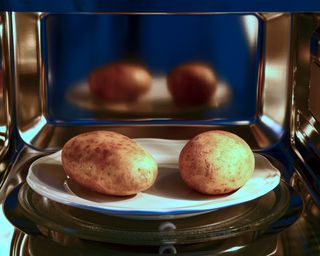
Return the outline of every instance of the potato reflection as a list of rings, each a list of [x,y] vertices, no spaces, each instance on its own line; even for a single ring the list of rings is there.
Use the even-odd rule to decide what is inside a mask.
[[[167,86],[167,77],[164,75],[156,75],[151,78],[150,85],[150,89],[142,94],[132,98],[128,95],[128,91],[122,91],[123,95],[121,97],[121,86],[119,86],[115,83],[108,88],[108,91],[112,89],[116,90],[117,95],[113,95],[110,91],[110,95],[114,96],[117,100],[111,100],[110,97],[97,97],[90,88],[90,82],[86,81],[83,81],[73,87],[67,92],[66,97],[68,101],[75,106],[93,111],[95,113],[99,116],[110,115],[114,114],[118,117],[136,116],[140,118],[147,117],[187,117],[192,116],[201,118],[201,114],[211,110],[226,106],[230,103],[232,96],[231,88],[228,84],[222,81],[217,82],[215,91],[210,89],[212,94],[208,93],[205,98],[205,102],[198,101],[191,104],[177,104],[174,99]],[[189,90],[184,91],[187,95],[191,91]],[[108,83],[103,86],[108,86]]]
[[[150,89],[151,85],[151,76],[148,70],[144,66],[137,63],[131,62],[117,62],[112,64],[107,65],[95,70],[90,74],[89,81],[89,88],[93,95],[108,102],[131,102],[137,100],[140,96],[144,94]]]
[[[207,104],[211,99],[213,95],[216,90],[216,81],[217,81],[215,73],[211,67],[208,64],[199,62],[192,62],[179,65],[173,69],[170,73],[167,78],[167,85],[175,103],[179,106],[194,106]]]

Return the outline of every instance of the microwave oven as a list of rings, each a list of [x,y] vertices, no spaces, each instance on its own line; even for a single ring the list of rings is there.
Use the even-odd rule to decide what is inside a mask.
[[[124,1],[68,1],[49,2],[15,1],[0,4],[1,87],[0,200],[2,206],[0,251],[6,255],[150,255],[166,254],[189,255],[316,255],[320,253],[319,231],[320,179],[318,167],[320,162],[320,105],[318,99],[320,95],[320,21],[319,6],[311,1],[302,4],[297,1],[238,1],[180,0]],[[153,143],[163,140],[165,145],[174,148],[173,142],[191,139],[200,133],[217,129],[235,133],[247,142],[255,154],[281,174],[280,184],[267,193],[251,200],[194,216],[146,218],[126,217],[58,202],[34,190],[26,180],[30,167],[37,159],[50,156],[61,149],[68,140],[81,133],[97,130],[115,131],[136,140],[148,139]],[[150,74],[150,89],[137,99],[116,101],[93,95],[90,78],[100,68],[133,63]],[[187,88],[179,91],[188,99],[179,105],[167,84],[174,69],[190,64],[209,67],[216,76],[216,88],[210,99],[204,102],[187,101],[198,92]],[[111,88],[111,95],[126,95],[126,88],[117,85]],[[41,175],[50,183],[54,178],[49,169],[44,168]],[[163,185],[167,195],[175,186],[172,181]],[[106,79],[118,79],[121,73],[111,72]]]

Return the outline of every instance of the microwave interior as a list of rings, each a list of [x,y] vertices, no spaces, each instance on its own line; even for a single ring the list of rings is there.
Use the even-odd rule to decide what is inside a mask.
[[[37,148],[48,150],[54,150],[62,146],[67,138],[86,129],[105,126],[122,132],[133,137],[154,137],[184,139],[190,138],[200,132],[217,127],[241,133],[252,147],[257,150],[270,147],[281,138],[288,126],[288,120],[290,65],[290,15],[283,14],[126,14],[55,14],[13,13],[12,17],[15,27],[14,55],[21,61],[15,63],[16,79],[15,94],[17,123],[19,134],[24,142]],[[122,101],[100,97],[101,93],[93,93],[91,78],[101,69],[107,70],[118,65],[136,65],[149,75],[149,89],[134,100],[124,98],[127,90],[115,87],[113,91],[123,97]],[[196,102],[186,101],[177,103],[176,96],[168,84],[175,71],[186,65],[205,67],[215,75],[216,87],[209,100]],[[186,88],[177,93],[196,95],[201,87],[193,89]],[[109,81],[118,74],[110,72],[105,77]]]
[[[260,249],[262,255],[273,255],[276,246],[280,255],[293,255],[294,251],[306,255],[317,250],[313,247],[303,248],[303,241],[295,248],[285,241],[296,239],[295,232],[316,226],[319,218],[319,174],[317,170],[319,155],[319,121],[318,84],[320,77],[320,50],[319,15],[312,13],[257,13],[217,13],[213,12],[197,13],[155,13],[141,12],[89,13],[21,12],[2,12],[1,16],[2,72],[3,90],[1,119],[2,149],[0,153],[3,159],[2,184],[1,198],[12,198],[16,195],[13,189],[24,179],[32,161],[36,158],[61,149],[67,140],[80,133],[95,130],[107,130],[119,132],[132,138],[155,138],[179,140],[190,139],[199,133],[215,129],[226,130],[241,136],[250,146],[254,152],[264,155],[280,170],[283,187],[278,188],[278,194],[286,192],[286,203],[291,212],[270,230],[264,226],[241,238],[241,242],[224,237],[218,231],[210,244],[206,239],[204,248],[188,239],[188,235],[164,241],[159,250],[164,253],[171,253],[176,250],[188,253],[196,251],[207,252],[215,246],[221,255],[247,254]],[[198,102],[188,101],[178,102],[169,84],[174,72],[187,65],[197,68],[203,68],[215,76],[215,88],[207,100]],[[105,81],[126,81],[126,72],[122,73],[116,67],[133,66],[148,76],[148,89],[134,99],[127,99],[127,88],[113,87],[112,95],[118,95],[122,100],[103,97],[105,87],[98,94],[93,91],[92,77],[103,69]],[[47,226],[42,220],[40,225],[48,237],[59,244],[75,246],[87,253],[92,249],[101,254],[99,244],[68,240],[72,229],[66,231],[67,237]],[[40,237],[30,237],[28,243],[17,235],[15,243],[29,248],[35,255],[46,248],[54,248],[61,253],[65,250]],[[30,199],[31,209],[43,211],[50,215],[51,203],[25,189],[23,196]],[[278,238],[267,236],[252,242],[252,238],[267,230],[269,235],[296,221],[300,215],[306,218],[297,220],[300,226],[292,226]],[[118,225],[129,227],[126,243],[135,237],[129,232],[140,229],[141,222],[133,223],[127,220]],[[185,89],[178,92],[184,95],[197,94],[201,89]],[[191,221],[180,220],[181,228],[191,229]],[[143,249],[131,245],[125,249],[127,254]],[[108,252],[116,252],[122,246],[113,244]],[[68,212],[80,219],[84,216],[69,209]],[[52,214],[57,221],[64,221],[57,212]],[[315,239],[316,235],[306,232],[307,240]],[[272,208],[269,215],[275,214],[277,203]],[[101,229],[102,234],[117,235]],[[155,228],[149,223],[144,231]],[[12,159],[21,164],[11,165]],[[296,190],[304,198],[303,204]],[[282,243],[279,250],[277,243],[280,239]],[[273,202],[271,198],[265,198],[266,202]],[[5,213],[17,214],[9,209]],[[260,200],[261,210],[265,205]],[[113,225],[112,216],[108,225]],[[223,240],[217,240],[220,234]],[[110,238],[113,243],[120,243]],[[34,231],[32,224],[29,230]]]

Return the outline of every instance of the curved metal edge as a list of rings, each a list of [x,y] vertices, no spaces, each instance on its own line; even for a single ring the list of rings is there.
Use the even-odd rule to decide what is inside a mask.
[[[1,71],[3,72],[3,76],[1,77],[3,85],[1,89],[2,89],[2,96],[0,102],[0,107],[3,114],[0,118],[0,162],[0,188],[1,188],[8,174],[7,169],[7,157],[10,146],[11,148],[12,132],[12,104],[13,104],[11,100],[12,92],[11,90],[13,81],[11,63],[11,19],[9,13],[0,13],[0,46],[2,53],[2,59],[0,59]]]
[[[290,226],[294,224],[300,217],[303,211],[304,205],[303,199],[302,199],[301,195],[297,192],[290,186],[286,183],[283,184],[285,184],[289,194],[290,194],[290,199],[287,210],[283,216],[277,221],[270,226],[266,232],[266,234],[274,234],[279,233]]]
[[[3,207],[3,211],[6,217],[9,221],[9,222],[20,230],[27,234],[32,235],[39,235],[41,234],[37,227],[37,225],[28,219],[19,205],[17,198],[18,198],[19,191],[22,185],[21,184],[18,186],[9,194],[4,202]]]

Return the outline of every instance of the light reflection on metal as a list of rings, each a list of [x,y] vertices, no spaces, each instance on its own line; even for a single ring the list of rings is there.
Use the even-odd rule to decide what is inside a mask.
[[[309,137],[313,134],[314,130],[314,126],[313,128],[311,125],[306,125],[304,131],[303,129],[303,134],[304,132],[305,136]]]
[[[0,232],[0,242],[1,254],[6,255],[10,255],[11,240],[14,232],[14,226],[8,221],[4,215],[3,211],[1,210],[0,211],[0,227],[1,225]],[[0,208],[2,209],[2,205],[0,203]]]
[[[243,29],[244,27],[245,34],[249,43],[249,46],[255,45],[258,37],[258,22],[257,17],[250,15],[246,15],[242,17]]]
[[[282,66],[277,63],[272,63],[266,67],[265,74],[266,78],[268,81],[269,82],[277,82],[278,78],[282,76],[282,72],[281,70]]]
[[[11,109],[9,105],[9,92],[12,80],[11,81],[11,76],[10,55],[10,42],[11,38],[10,29],[10,21],[9,14],[2,12],[0,15],[0,49],[2,53],[0,61],[0,159],[3,160],[9,148],[10,133],[11,127]],[[5,177],[5,171],[2,171],[0,178],[0,190],[3,181],[3,177]]]
[[[40,49],[41,43],[39,42],[40,38],[40,32],[38,29],[39,14],[35,13],[12,13],[13,41],[13,51],[15,60],[14,63],[15,71],[16,91],[21,92],[16,94],[17,124],[22,127],[26,127],[28,126],[33,127],[33,123],[41,116],[41,85],[40,81],[41,79],[41,51]]]
[[[284,131],[283,127],[276,122],[268,116],[266,115],[262,115],[260,119],[263,123],[278,135],[282,135]]]
[[[39,134],[42,129],[46,126],[47,122],[46,118],[43,116],[39,116],[41,117],[37,119],[27,128],[23,130],[20,130],[20,134],[22,139],[26,142],[32,142],[35,137]]]
[[[275,250],[266,255],[267,256],[272,256],[276,255],[276,254],[278,250],[278,246],[275,247],[277,248],[273,249]]]
[[[228,253],[229,252],[235,252],[245,247],[246,246],[234,246],[230,248],[224,251],[224,252]]]
[[[283,127],[286,125],[286,118],[288,111],[288,104],[290,92],[289,88],[289,73],[290,41],[291,29],[290,31],[291,17],[287,14],[282,14],[280,15],[274,15],[266,17],[268,21],[266,24],[265,29],[264,69],[263,80],[263,86],[260,92],[261,108],[261,116],[266,115],[271,118],[274,124],[276,123]],[[275,124],[276,132],[278,134],[279,130]]]

